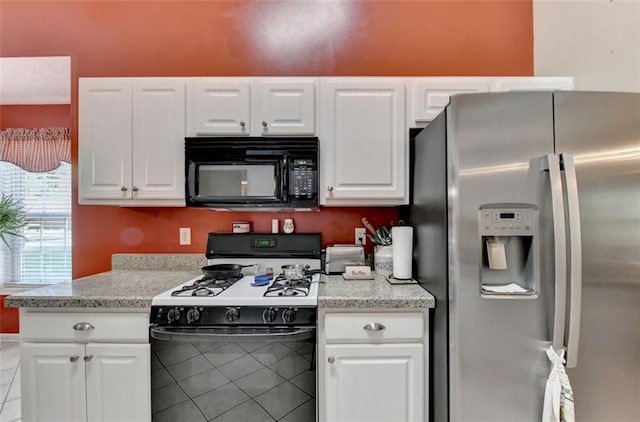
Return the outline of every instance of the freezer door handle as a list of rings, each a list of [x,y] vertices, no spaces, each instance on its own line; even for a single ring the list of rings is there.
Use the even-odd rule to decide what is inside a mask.
[[[566,365],[569,369],[577,366],[577,359],[579,344],[581,313],[582,285],[582,263],[580,218],[577,181],[575,166],[572,154],[562,153],[561,157],[565,175],[566,192],[569,234],[569,275],[570,279],[569,286],[570,290],[569,305],[569,317],[567,343]]]
[[[555,154],[548,154],[545,158],[545,168],[549,174],[551,193],[551,199],[553,222],[553,235],[554,239],[555,293],[552,342],[554,349],[558,351],[564,349],[564,335],[566,312],[567,259],[566,236],[563,190],[559,156]]]

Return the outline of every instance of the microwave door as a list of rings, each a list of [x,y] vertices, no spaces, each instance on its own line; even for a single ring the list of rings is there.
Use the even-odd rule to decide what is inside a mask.
[[[226,164],[218,163],[200,164],[196,166],[197,170],[195,193],[195,202],[219,205],[224,204],[245,204],[278,203],[283,202],[281,183],[282,177],[281,165],[277,162],[271,162]]]

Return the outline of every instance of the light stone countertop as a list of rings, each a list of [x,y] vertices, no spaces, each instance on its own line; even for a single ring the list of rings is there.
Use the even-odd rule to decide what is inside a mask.
[[[90,308],[150,308],[152,297],[202,274],[200,268],[206,264],[205,256],[194,254],[119,254],[112,257],[112,271],[76,279],[71,282],[45,286],[11,295],[4,299],[6,307]],[[429,308],[435,306],[435,300],[431,294],[417,285],[392,285],[383,277],[376,275],[374,280],[344,280],[341,275],[323,275],[319,289],[318,308]]]
[[[5,298],[5,306],[12,307],[87,308],[149,308],[153,297],[169,289],[201,275],[201,267],[207,264],[206,258],[200,254],[113,254],[112,259],[112,271],[100,273],[82,278],[75,279],[71,282],[44,286],[14,294]]]
[[[403,308],[435,308],[435,298],[427,291],[417,284],[397,285],[392,285],[383,277],[376,274],[373,280],[346,280],[340,275],[325,275],[319,287],[318,308],[351,308],[355,309],[378,308],[398,309]]]
[[[159,271],[137,270],[114,270],[74,280],[70,283],[63,283],[45,286],[15,294],[5,298],[5,306],[10,307],[88,308],[150,308],[152,298],[158,294],[198,276],[202,273],[198,271],[177,271],[163,270]]]

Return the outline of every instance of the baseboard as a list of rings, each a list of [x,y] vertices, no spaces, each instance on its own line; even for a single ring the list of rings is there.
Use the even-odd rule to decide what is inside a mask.
[[[20,342],[20,334],[18,333],[0,333],[0,342],[5,342],[9,343],[10,342]]]

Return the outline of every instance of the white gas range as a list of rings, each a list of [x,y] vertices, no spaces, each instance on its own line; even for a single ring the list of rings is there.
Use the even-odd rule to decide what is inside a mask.
[[[252,234],[210,233],[208,240],[207,250],[208,266],[202,270],[214,268],[213,277],[205,275],[195,278],[162,293],[152,299],[151,323],[155,327],[180,327],[181,333],[190,328],[218,325],[247,326],[263,326],[308,324],[315,321],[321,260],[320,255],[320,234]],[[296,264],[305,268],[303,277],[285,277],[280,269],[284,266]],[[216,272],[218,268],[233,269],[237,267],[237,271],[224,271]]]
[[[210,233],[207,246],[208,265],[202,272],[213,277],[200,277],[188,281],[155,297],[152,302],[150,321],[151,347],[155,370],[152,375],[152,411],[154,420],[161,420],[177,414],[203,415],[206,420],[256,420],[316,422],[316,388],[315,353],[318,285],[320,280],[321,248],[320,234],[253,234]],[[305,276],[280,277],[281,267],[301,264]],[[266,275],[268,267],[274,271],[271,279]]]

